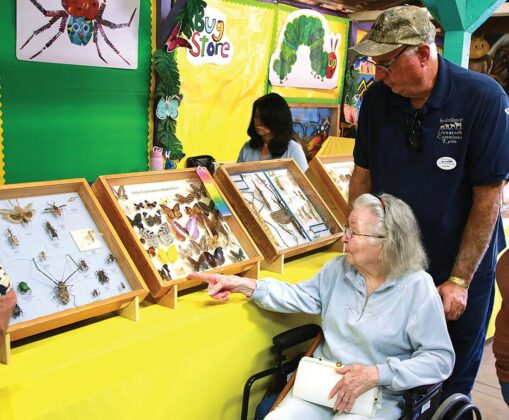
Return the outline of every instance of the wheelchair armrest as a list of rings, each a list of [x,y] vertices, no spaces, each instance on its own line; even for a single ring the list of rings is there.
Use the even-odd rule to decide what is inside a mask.
[[[315,324],[306,324],[286,331],[277,335],[273,337],[273,341],[274,347],[272,348],[273,352],[280,352],[291,347],[304,342],[311,339],[315,337],[320,333],[321,327]]]
[[[442,383],[436,383],[438,384],[425,385],[413,388],[405,392],[404,397],[406,403],[412,405],[418,404],[426,401],[432,398],[437,394],[440,394],[442,390]]]

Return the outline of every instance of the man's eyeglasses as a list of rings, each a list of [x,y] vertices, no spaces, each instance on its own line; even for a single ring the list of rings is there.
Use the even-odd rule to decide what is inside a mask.
[[[375,235],[365,234],[353,232],[350,227],[346,226],[345,225],[344,233],[344,237],[348,240],[349,240],[354,236],[373,237],[371,238],[385,239],[386,237],[387,236]]]
[[[423,148],[422,135],[422,126],[418,115],[418,111],[415,111],[414,114],[408,117],[406,122],[405,131],[405,137],[407,145],[417,151],[421,151]]]
[[[409,46],[407,45],[392,59],[389,61],[385,63],[377,63],[367,58],[369,57],[362,57],[361,60],[370,64],[381,70],[386,73],[391,73],[391,68],[397,60]]]

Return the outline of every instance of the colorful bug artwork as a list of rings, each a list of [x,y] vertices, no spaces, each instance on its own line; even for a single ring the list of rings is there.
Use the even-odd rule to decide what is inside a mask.
[[[130,66],[131,64],[120,52],[117,46],[111,41],[106,32],[105,28],[112,30],[117,30],[131,27],[137,8],[132,11],[129,21],[125,23],[115,23],[103,17],[107,4],[107,0],[61,0],[62,9],[52,10],[47,9],[48,1],[27,0],[43,15],[49,19],[45,24],[35,29],[28,38],[20,47],[20,53],[29,43],[36,44],[32,40],[39,38],[45,41],[44,45],[27,56],[30,61],[52,48],[54,44],[65,31],[70,43],[77,46],[87,46],[91,40],[95,47],[97,55],[104,63],[109,64],[101,50],[99,40],[103,41],[117,56]],[[21,9],[22,13],[29,15],[25,10]],[[28,5],[21,6],[26,9]],[[53,28],[53,32],[47,31]]]
[[[168,116],[175,121],[178,116],[178,109],[183,98],[184,97],[180,94],[171,96],[161,97],[157,105],[156,110],[156,115],[159,120],[165,120]]]

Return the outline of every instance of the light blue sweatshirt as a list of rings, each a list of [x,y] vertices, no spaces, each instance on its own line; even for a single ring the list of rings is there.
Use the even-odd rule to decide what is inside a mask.
[[[282,156],[278,157],[278,159],[293,158],[303,171],[304,173],[308,168],[308,164],[306,159],[305,154],[300,144],[293,140],[288,143],[288,147],[286,151]],[[248,140],[243,146],[239,154],[237,161],[238,163],[247,162],[258,161],[262,160],[260,150],[251,148]],[[271,157],[270,159],[276,159]]]
[[[273,279],[259,280],[252,298],[262,308],[283,313],[302,312],[312,314],[321,314],[322,327],[325,338],[315,352],[314,357],[321,357],[347,365],[355,363],[378,366],[379,384],[383,386],[383,396],[389,405],[395,405],[399,391],[413,388],[417,386],[441,382],[449,376],[453,368],[455,356],[448,333],[441,300],[430,275],[423,271],[415,272],[400,278],[389,278],[368,297],[364,278],[349,264],[345,257],[338,257],[327,263],[313,279],[295,284],[291,284]]]

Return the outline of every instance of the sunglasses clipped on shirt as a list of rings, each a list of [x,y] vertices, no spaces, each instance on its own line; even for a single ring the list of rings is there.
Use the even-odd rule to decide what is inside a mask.
[[[407,118],[405,125],[405,139],[408,146],[416,151],[422,151],[423,147],[422,134],[422,125],[417,111],[416,111]]]

